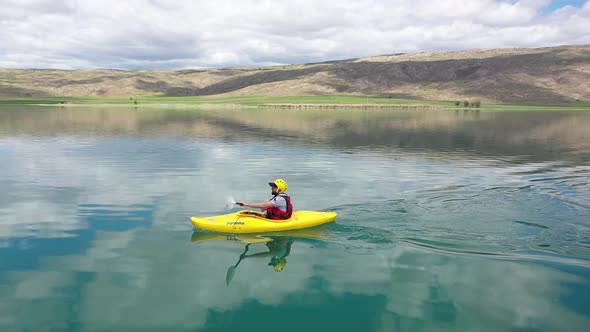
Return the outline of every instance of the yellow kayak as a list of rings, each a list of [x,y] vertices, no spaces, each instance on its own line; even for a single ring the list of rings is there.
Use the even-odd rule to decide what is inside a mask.
[[[223,215],[203,217],[191,217],[191,223],[196,229],[227,233],[255,233],[293,230],[318,226],[335,220],[338,213],[332,212],[307,211],[303,210],[294,211],[290,219],[282,220],[273,220],[263,217],[259,212],[247,210],[237,212]]]
[[[273,241],[277,238],[289,238],[306,239],[323,240],[325,237],[326,225],[319,226],[302,229],[273,232],[254,233],[228,234],[205,232],[197,230],[191,235],[191,242],[227,241],[232,241],[241,242],[247,244],[252,244],[265,243]]]

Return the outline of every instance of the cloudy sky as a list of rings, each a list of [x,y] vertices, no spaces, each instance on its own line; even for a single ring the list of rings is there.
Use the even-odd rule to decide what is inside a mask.
[[[570,44],[590,44],[590,0],[480,0],[467,2],[459,0],[301,0],[272,1],[268,0],[219,1],[161,0],[94,1],[89,0],[0,0],[0,68],[49,68],[72,69],[98,68],[141,69],[215,67],[242,65],[265,65],[313,62],[392,53],[438,51],[504,47],[537,47]]]

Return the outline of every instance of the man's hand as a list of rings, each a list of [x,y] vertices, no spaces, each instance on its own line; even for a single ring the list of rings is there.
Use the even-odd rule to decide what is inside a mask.
[[[242,202],[236,202],[236,204],[240,206],[244,206],[245,204]]]

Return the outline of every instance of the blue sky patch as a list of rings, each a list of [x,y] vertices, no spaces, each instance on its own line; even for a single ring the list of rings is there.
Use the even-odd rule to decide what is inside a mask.
[[[543,8],[542,7],[541,13],[545,14],[549,14],[555,11],[560,8],[567,6],[571,6],[579,8],[583,6],[585,2],[585,0],[555,0],[550,2],[550,4]]]

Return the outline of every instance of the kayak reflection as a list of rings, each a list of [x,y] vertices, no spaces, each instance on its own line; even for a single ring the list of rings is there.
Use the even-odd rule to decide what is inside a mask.
[[[275,239],[273,241],[265,243],[268,251],[258,252],[250,254],[247,254],[251,244],[246,244],[244,251],[240,256],[236,264],[229,267],[226,276],[226,286],[230,283],[233,278],[236,269],[242,260],[249,258],[266,258],[270,257],[269,266],[273,266],[274,271],[279,272],[283,271],[284,268],[287,263],[286,257],[290,254],[291,246],[293,242],[293,239],[287,238]]]
[[[226,285],[229,285],[233,278],[237,268],[243,260],[254,258],[260,258],[268,260],[267,266],[271,266],[275,272],[282,272],[287,264],[287,258],[290,254],[293,243],[298,239],[323,239],[322,235],[324,227],[317,227],[308,229],[289,232],[281,232],[281,235],[267,234],[220,234],[206,233],[195,231],[191,238],[191,242],[222,241],[237,241],[245,244],[243,251],[240,255],[236,263],[228,268],[226,275]]]

